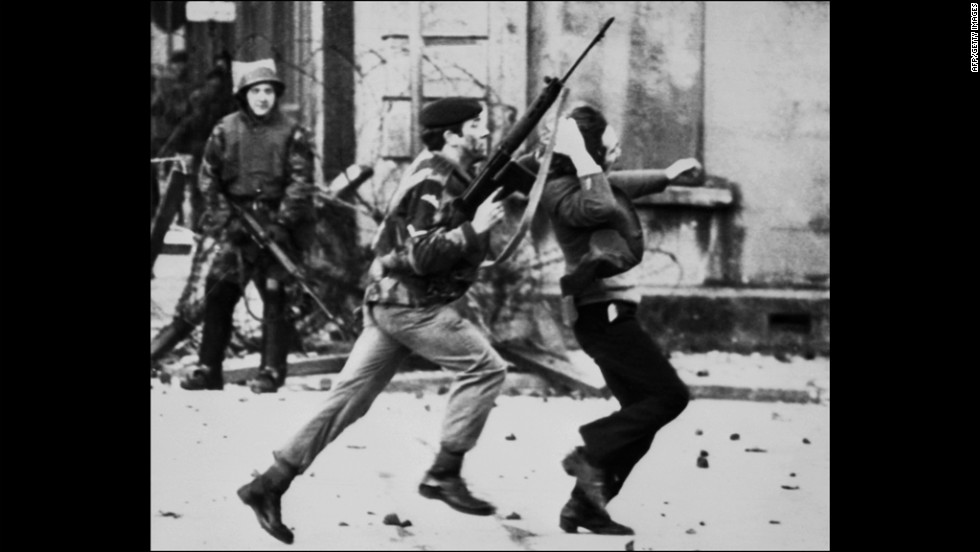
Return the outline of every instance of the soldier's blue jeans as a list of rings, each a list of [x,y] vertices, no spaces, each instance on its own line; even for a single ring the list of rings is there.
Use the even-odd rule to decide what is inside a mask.
[[[335,386],[330,390],[319,412],[310,420],[282,447],[273,453],[276,459],[293,467],[301,473],[311,465],[316,456],[348,426],[364,415],[395,374],[400,363],[411,351],[432,362],[457,373],[448,396],[448,403],[442,426],[441,446],[449,451],[463,453],[475,446],[505,378],[507,364],[473,323],[460,316],[451,305],[440,305],[424,308],[415,308],[385,305],[364,305],[364,329],[355,344]]]

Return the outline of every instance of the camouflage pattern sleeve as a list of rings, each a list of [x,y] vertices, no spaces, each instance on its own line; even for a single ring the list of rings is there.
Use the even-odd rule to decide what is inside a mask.
[[[448,228],[437,223],[437,216],[442,206],[440,202],[443,186],[438,181],[426,180],[411,190],[405,199],[408,203],[407,242],[408,261],[414,272],[420,275],[437,274],[451,270],[463,259],[478,263],[486,255],[488,240],[479,237],[468,221],[455,228]]]
[[[203,196],[205,204],[205,210],[201,224],[206,234],[216,237],[227,222],[231,214],[231,207],[221,188],[222,153],[226,141],[220,124],[215,126],[205,146],[198,181],[199,188]]]
[[[314,220],[314,207],[313,203],[314,185],[314,159],[312,145],[309,134],[304,128],[297,126],[287,145],[288,165],[288,181],[280,209],[279,222],[288,227],[295,227]]]

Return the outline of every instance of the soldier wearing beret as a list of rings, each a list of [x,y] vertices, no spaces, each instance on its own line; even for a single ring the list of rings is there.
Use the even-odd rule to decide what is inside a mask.
[[[275,392],[285,382],[288,347],[293,329],[287,312],[285,285],[290,277],[272,254],[261,248],[251,239],[242,221],[233,212],[231,201],[252,213],[270,237],[288,250],[296,251],[304,248],[313,220],[313,153],[308,134],[299,124],[280,112],[279,101],[285,88],[271,59],[244,64],[236,83],[235,96],[240,110],[223,118],[214,128],[205,146],[198,182],[206,204],[201,223],[204,231],[222,244],[205,282],[204,328],[199,353],[199,366],[180,382],[186,390],[214,390],[223,388],[222,364],[232,331],[233,312],[249,279],[254,282],[262,297],[263,335],[262,368],[250,385],[256,393]]]
[[[486,157],[487,128],[480,104],[471,99],[446,98],[429,105],[421,112],[422,140],[428,149],[415,159],[390,203],[390,210],[376,236],[375,249],[376,257],[364,303],[364,327],[334,388],[330,391],[320,412],[305,424],[284,446],[274,452],[274,465],[237,491],[241,499],[253,508],[263,529],[282,542],[291,543],[294,535],[281,521],[280,499],[294,478],[310,466],[318,454],[349,425],[364,415],[394,375],[401,361],[413,352],[441,366],[457,372],[442,425],[441,448],[419,487],[421,495],[446,502],[451,507],[466,514],[489,515],[495,510],[491,504],[471,495],[460,473],[464,454],[475,446],[505,377],[506,363],[492,347],[486,336],[452,307],[476,279],[479,265],[488,253],[489,231],[503,216],[502,205],[488,200],[476,210],[472,220],[453,227],[452,202],[464,192],[474,163]]]

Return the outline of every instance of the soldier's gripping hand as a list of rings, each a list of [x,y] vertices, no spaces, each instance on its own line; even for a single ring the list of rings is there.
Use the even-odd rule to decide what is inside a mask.
[[[288,244],[289,240],[289,231],[282,225],[274,223],[268,226],[266,230],[268,237],[273,241],[282,245]]]
[[[702,184],[701,178],[702,166],[699,161],[693,158],[686,158],[673,162],[664,172],[670,180],[672,184],[683,186],[698,186]]]
[[[493,201],[494,194],[483,202],[477,209],[472,220],[471,224],[475,232],[479,234],[483,234],[489,230],[503,218],[504,212],[504,208],[501,201]]]
[[[225,230],[225,236],[227,241],[232,244],[238,246],[244,245],[250,240],[250,236],[242,221],[238,218],[232,218],[229,221]]]

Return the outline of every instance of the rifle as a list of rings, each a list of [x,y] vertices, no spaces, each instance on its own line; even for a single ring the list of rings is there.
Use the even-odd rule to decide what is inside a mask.
[[[529,135],[557,99],[566,81],[595,44],[603,38],[605,32],[615,19],[611,17],[602,27],[599,32],[572,66],[561,79],[545,77],[546,86],[530,106],[524,116],[512,126],[503,140],[477,176],[455,203],[455,212],[469,220],[473,215],[477,207],[498,188],[506,183],[506,179],[501,178],[511,161],[511,156]],[[497,197],[502,199],[517,188],[507,187]]]
[[[333,314],[324,304],[308,283],[308,278],[304,271],[298,264],[294,262],[280,245],[270,238],[267,232],[248,210],[232,201],[228,201],[244,223],[246,230],[254,241],[262,248],[270,252],[290,275],[294,277],[304,291],[311,297],[327,318],[337,324],[342,333],[346,333],[342,321]]]

